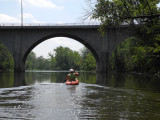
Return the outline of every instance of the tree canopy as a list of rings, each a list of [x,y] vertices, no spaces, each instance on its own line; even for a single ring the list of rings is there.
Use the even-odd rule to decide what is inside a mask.
[[[84,47],[81,51],[81,55],[79,52],[71,50],[70,48],[66,47],[64,47],[60,46],[53,50],[52,52],[48,53],[49,58],[43,58],[42,56],[38,57],[36,55],[33,51],[29,54],[26,61],[25,68],[28,70],[69,70],[71,68],[78,70],[93,71],[96,69],[96,62],[94,57],[90,51],[86,48]]]
[[[159,0],[97,0],[97,2],[95,6],[95,10],[94,8],[93,11],[92,17],[96,19],[98,19],[102,22],[101,29],[102,32],[106,32],[105,31],[108,26],[114,26],[126,24],[132,26],[130,27],[134,28],[134,31],[137,35],[139,32],[135,32],[141,27],[140,32],[142,28],[143,32],[144,32],[146,28],[144,28],[144,26],[148,28],[150,28],[150,33],[159,33],[159,27],[153,25],[160,25],[159,20],[160,14],[160,10],[157,5],[159,2],[160,4]],[[138,29],[135,28],[139,27],[138,28]],[[137,26],[138,25],[140,26]]]
[[[4,45],[0,44],[0,70],[13,70],[14,63],[13,58],[9,51]]]
[[[85,47],[81,50],[81,54],[82,60],[80,61],[81,65],[81,68],[80,66],[81,70],[91,71],[95,71],[96,69],[96,61],[93,55],[90,51],[90,50]]]
[[[78,62],[80,59],[80,55],[77,51],[73,51],[67,47],[65,47],[59,46],[61,47],[57,47],[51,55],[51,53],[49,54],[52,62],[53,62],[53,66],[51,67],[61,70],[67,70],[71,68],[75,68],[76,67]]]
[[[50,59],[46,59],[42,56],[37,57],[35,53],[32,51],[28,56],[25,63],[25,69],[28,70],[50,70],[51,68],[51,64],[50,66],[51,62],[48,60]]]
[[[92,11],[92,18],[97,19],[99,19],[101,22],[100,30],[102,34],[104,34],[109,26],[128,25],[130,30],[133,34],[132,38],[128,38],[127,40],[117,47],[117,48],[113,53],[111,59],[111,68],[113,68],[117,70],[130,71],[149,72],[156,73],[160,71],[160,67],[156,67],[160,65],[159,60],[160,62],[160,7],[159,9],[158,5],[160,2],[159,0],[95,0],[98,2],[95,4],[95,8]]]

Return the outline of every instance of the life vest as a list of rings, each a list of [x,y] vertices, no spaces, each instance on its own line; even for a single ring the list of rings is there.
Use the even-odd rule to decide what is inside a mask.
[[[73,81],[77,78],[76,77],[75,73],[70,73],[72,74],[68,74],[69,77],[70,78],[68,79]]]

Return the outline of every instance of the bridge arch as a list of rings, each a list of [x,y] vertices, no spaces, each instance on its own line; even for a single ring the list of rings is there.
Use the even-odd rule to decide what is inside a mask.
[[[27,57],[32,50],[38,45],[43,42],[49,39],[54,38],[61,37],[70,38],[77,41],[82,44],[90,50],[94,57],[96,61],[96,62],[100,60],[99,59],[98,55],[95,50],[90,44],[85,41],[87,40],[83,40],[83,38],[78,37],[74,35],[66,33],[60,33],[56,34],[53,34],[47,35],[38,40],[34,41],[36,42],[30,46],[29,47],[26,51],[23,58],[23,62],[25,63],[25,62],[27,58]]]

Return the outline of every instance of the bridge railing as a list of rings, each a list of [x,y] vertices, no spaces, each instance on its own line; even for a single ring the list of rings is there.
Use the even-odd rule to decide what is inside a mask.
[[[79,26],[92,25],[100,25],[100,23],[97,23],[93,22],[95,23],[90,22],[88,23],[23,23],[23,25],[20,23],[0,23],[0,26]]]

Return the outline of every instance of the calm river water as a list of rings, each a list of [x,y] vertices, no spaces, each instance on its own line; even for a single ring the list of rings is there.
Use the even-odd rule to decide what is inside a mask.
[[[79,72],[79,76],[80,84],[73,86],[64,84],[67,72],[41,71],[42,72],[34,71],[29,71],[22,75],[16,75],[11,72],[0,72],[0,120],[160,120],[160,81],[158,78],[141,75],[133,74],[112,74],[108,75],[104,74],[98,74],[87,72]],[[27,85],[18,87],[18,81],[21,81]],[[25,76],[25,82],[23,80]]]

